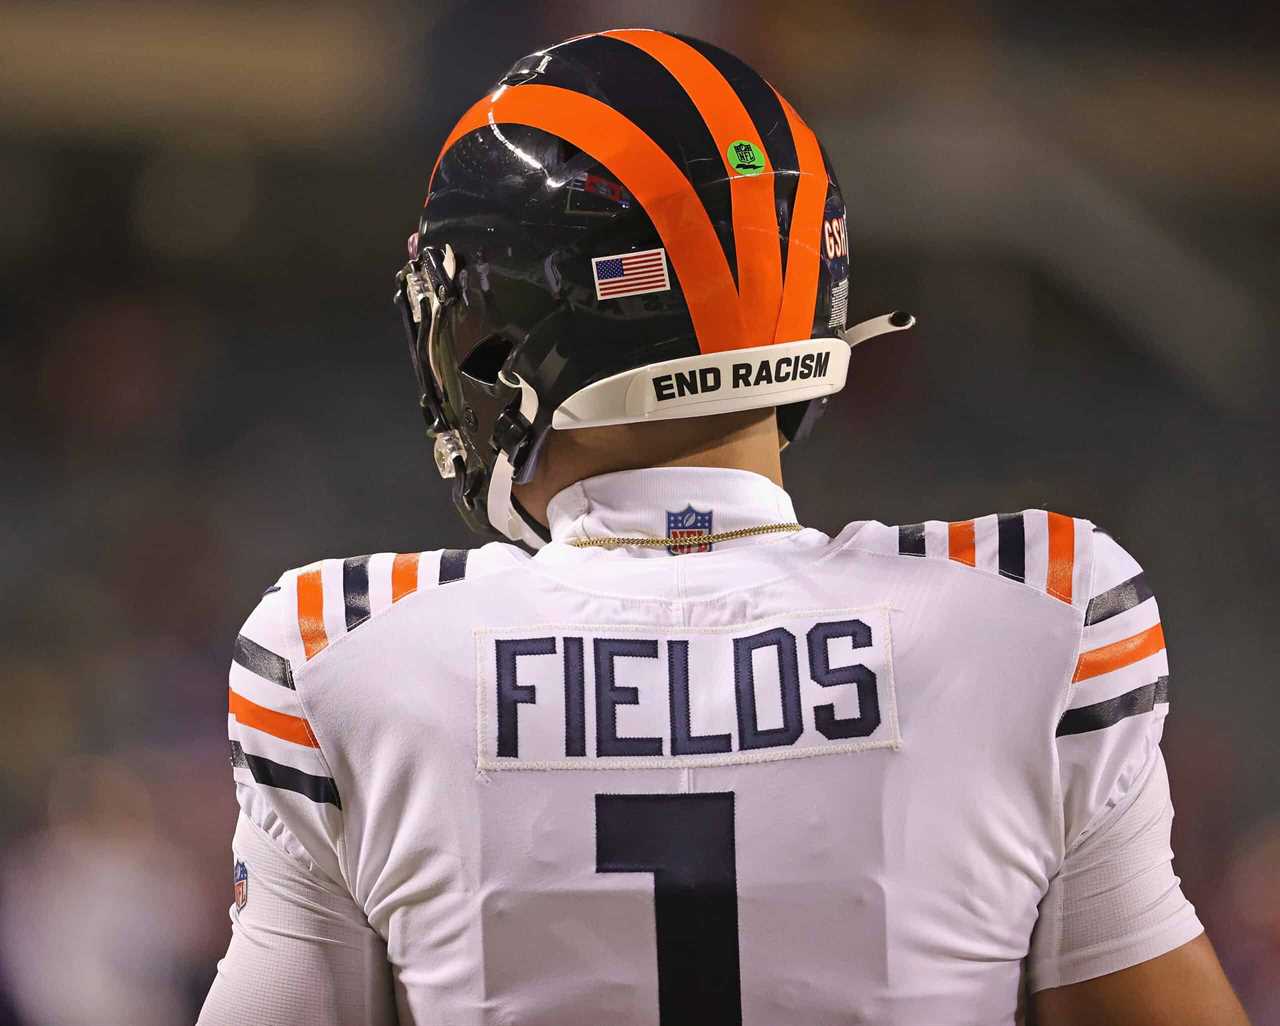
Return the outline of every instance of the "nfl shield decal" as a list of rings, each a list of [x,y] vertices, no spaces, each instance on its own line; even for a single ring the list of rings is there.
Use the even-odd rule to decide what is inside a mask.
[[[667,531],[668,538],[682,543],[668,546],[669,553],[673,555],[697,552],[710,552],[713,546],[707,542],[700,543],[694,539],[703,538],[712,535],[712,511],[697,511],[690,505],[683,510],[674,512],[668,511],[666,515]]]
[[[233,869],[234,900],[237,910],[243,910],[248,901],[248,887],[249,883],[247,866],[243,860],[236,860]]]

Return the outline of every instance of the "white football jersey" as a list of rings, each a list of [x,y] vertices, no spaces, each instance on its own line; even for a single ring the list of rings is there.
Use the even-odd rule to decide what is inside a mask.
[[[258,840],[237,841],[237,930],[274,914],[241,847],[273,849],[350,907],[376,943],[400,1022],[449,1026],[663,1026],[1013,1023],[1025,971],[1034,990],[1104,974],[1173,949],[1201,931],[1169,868],[1167,793],[1158,746],[1169,690],[1159,611],[1137,563],[1088,521],[1040,511],[902,526],[855,522],[833,539],[810,528],[705,544],[710,534],[795,520],[787,493],[749,472],[682,468],[635,471],[594,478],[559,493],[549,509],[553,542],[532,556],[510,545],[328,560],[285,574],[263,598],[235,644],[229,721],[239,803]],[[614,549],[570,544],[602,535],[668,537],[670,547]],[[1071,889],[1093,871],[1107,886]],[[1124,815],[1144,791],[1150,808]]]

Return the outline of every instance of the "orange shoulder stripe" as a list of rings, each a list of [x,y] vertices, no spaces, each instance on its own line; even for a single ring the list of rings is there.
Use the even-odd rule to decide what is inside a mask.
[[[773,168],[756,126],[737,93],[713,64],[695,48],[675,37],[654,29],[611,30],[603,33],[643,50],[665,67],[689,96],[712,136],[730,184],[738,276],[738,291],[745,333],[738,345],[765,345],[773,341],[773,330],[779,318],[783,284],[774,195]],[[754,142],[764,156],[765,170],[757,175],[743,175],[733,171],[727,154],[733,142],[743,140]]]
[[[1048,512],[1048,563],[1046,589],[1050,595],[1070,604],[1073,599],[1073,589],[1075,526],[1073,518],[1060,514]]]
[[[416,591],[418,587],[420,553],[401,553],[395,555],[392,566],[391,578],[393,603],[407,595]]]
[[[559,87],[532,84],[501,88],[472,107],[449,135],[442,153],[465,133],[490,125],[500,134],[497,126],[506,123],[522,124],[559,136],[608,167],[640,203],[653,222],[679,278],[702,352],[715,352],[736,348],[745,334],[736,291],[720,242],[692,185],[661,148],[626,117],[594,98]]]
[[[952,560],[972,567],[976,566],[976,558],[975,525],[973,520],[948,523],[948,556]]]
[[[299,574],[297,580],[297,612],[300,635],[302,639],[306,658],[311,659],[329,644],[324,624],[324,597],[320,570],[316,569]]]
[[[229,710],[238,722],[283,740],[311,748],[319,748],[308,722],[304,719],[286,714],[259,705],[229,689]]]
[[[1124,667],[1165,649],[1165,641],[1161,624],[1157,623],[1150,628],[1128,638],[1082,653],[1079,657],[1072,682],[1083,681]]]
[[[812,338],[819,277],[819,267],[822,224],[827,192],[827,176],[825,164],[817,137],[784,97],[775,91],[789,125],[797,153],[800,173],[788,237],[782,304],[773,341],[784,342]]]

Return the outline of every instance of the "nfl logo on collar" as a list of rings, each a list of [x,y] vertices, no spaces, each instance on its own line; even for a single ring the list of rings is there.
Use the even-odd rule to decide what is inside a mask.
[[[248,901],[248,871],[244,860],[236,860],[233,869],[234,900],[237,910],[243,910]]]
[[[666,513],[667,538],[682,541],[712,535],[712,511],[700,512],[689,505],[684,510]],[[712,544],[694,542],[668,546],[668,552],[673,555],[697,552],[708,552],[712,550]]]

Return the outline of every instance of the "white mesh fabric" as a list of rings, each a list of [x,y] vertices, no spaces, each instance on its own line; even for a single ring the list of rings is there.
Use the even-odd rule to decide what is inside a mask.
[[[1191,904],[1184,896],[1172,867],[1170,836],[1173,814],[1168,779],[1162,755],[1157,748],[1143,778],[1126,801],[1116,806],[1098,828],[1067,853],[1040,906],[1040,915],[1032,939],[1030,958],[1030,984],[1033,991],[1062,986],[1114,972],[1158,956],[1186,943],[1204,931]]]
[[[371,1026],[393,1026],[396,1022],[393,989],[385,948],[349,895],[290,857],[241,813],[233,843],[235,858],[245,862],[248,872],[248,900],[242,909],[231,906],[233,937],[199,1019],[198,1026],[348,1026],[359,1023]]]

